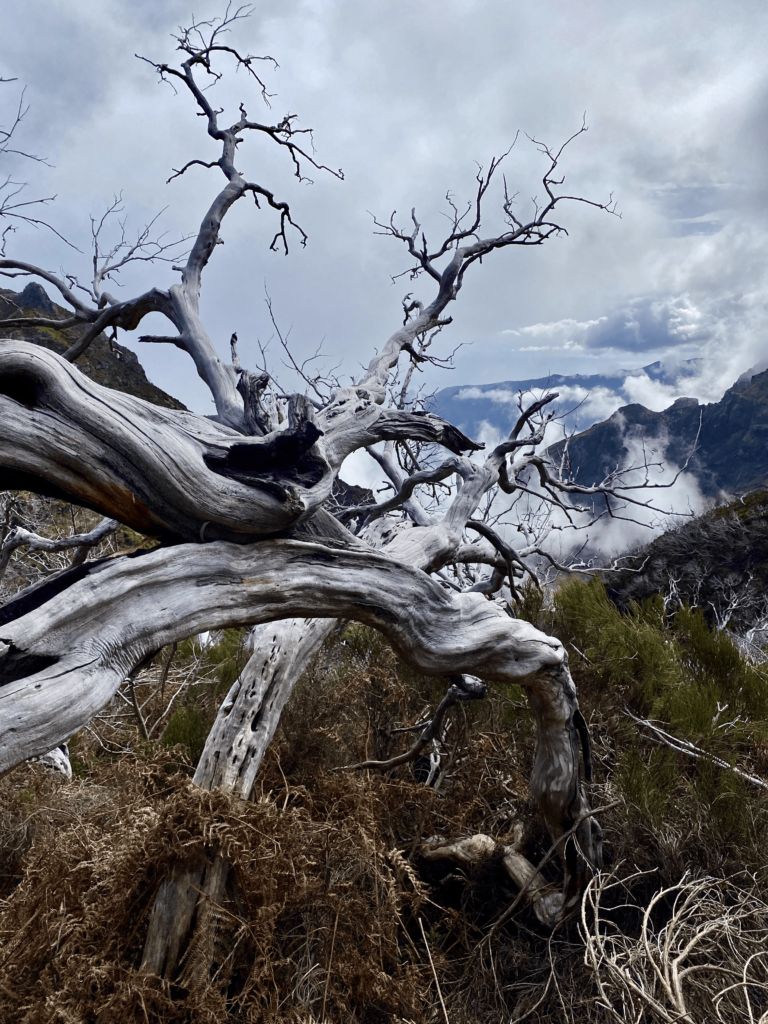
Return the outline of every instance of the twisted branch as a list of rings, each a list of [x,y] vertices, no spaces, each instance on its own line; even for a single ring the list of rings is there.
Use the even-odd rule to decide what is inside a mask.
[[[381,771],[388,771],[402,764],[414,761],[430,742],[441,737],[444,718],[450,707],[465,701],[481,699],[486,698],[487,686],[483,681],[465,676],[453,676],[447,677],[453,681],[431,719],[427,722],[415,726],[393,730],[393,733],[412,731],[421,728],[421,733],[409,750],[402,754],[383,761],[371,760],[334,769],[338,771],[352,771],[366,769],[377,769]]]
[[[64,538],[52,539],[44,537],[20,527],[15,527],[11,529],[0,548],[0,580],[2,580],[14,551],[21,547],[27,547],[31,550],[38,550],[52,552],[79,548],[71,563],[73,567],[82,564],[85,560],[89,550],[118,529],[120,523],[113,519],[105,518],[92,530],[86,534],[75,534]]]

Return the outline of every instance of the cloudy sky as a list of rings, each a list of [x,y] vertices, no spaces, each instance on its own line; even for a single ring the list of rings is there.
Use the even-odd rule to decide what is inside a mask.
[[[541,190],[542,161],[525,132],[556,146],[580,127],[584,113],[590,130],[573,144],[563,162],[568,192],[599,200],[615,195],[622,219],[571,203],[560,210],[569,234],[540,248],[497,251],[469,276],[441,341],[447,350],[463,342],[452,373],[428,372],[427,386],[474,385],[553,373],[597,373],[704,356],[701,376],[685,381],[685,393],[715,401],[742,371],[768,357],[768,232],[765,176],[768,117],[768,7],[752,0],[386,0],[263,0],[229,38],[242,50],[275,56],[280,68],[261,67],[273,98],[270,114],[245,76],[230,74],[211,96],[236,119],[239,101],[259,120],[297,112],[302,126],[314,128],[318,160],[345,171],[344,182],[320,173],[311,187],[293,181],[284,155],[251,138],[240,147],[239,169],[290,202],[310,241],[285,257],[267,251],[275,220],[243,201],[225,221],[221,246],[204,277],[203,311],[210,334],[223,348],[233,329],[240,335],[242,361],[251,363],[273,332],[264,303],[265,287],[298,355],[309,355],[320,345],[352,375],[397,326],[404,292],[431,299],[429,282],[390,279],[409,265],[397,242],[374,235],[370,213],[405,220],[413,205],[432,240],[446,230],[444,194],[470,197],[476,170],[520,135],[505,164],[510,189],[518,192],[522,211]],[[166,186],[171,171],[193,157],[217,158],[188,95],[175,93],[135,53],[163,62],[177,57],[170,34],[191,15],[190,0],[4,0],[0,76],[18,80],[2,87],[2,121],[9,122],[23,84],[29,109],[17,141],[53,166],[4,164],[29,182],[28,196],[58,194],[47,214],[54,225],[84,251],[80,255],[43,230],[22,229],[12,238],[8,254],[88,278],[89,215],[100,215],[116,193],[123,193],[129,232],[159,212],[168,238],[194,230],[221,180],[200,167]],[[182,353],[154,345],[139,354],[153,380],[199,411],[211,412],[211,402]],[[178,276],[164,264],[124,274],[122,296],[171,283]],[[500,232],[499,192],[487,197],[486,233]],[[222,4],[206,0],[193,5],[198,18],[222,12]]]

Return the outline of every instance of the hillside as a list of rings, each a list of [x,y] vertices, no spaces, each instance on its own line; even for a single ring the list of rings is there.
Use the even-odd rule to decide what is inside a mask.
[[[641,602],[657,594],[666,595],[668,606],[673,610],[682,603],[701,608],[711,625],[729,628],[739,635],[761,625],[768,614],[768,490],[758,490],[725,506],[715,508],[691,520],[684,520],[627,558],[625,571],[609,576],[607,584],[608,594],[622,610],[629,611],[632,602]]]
[[[247,635],[233,629],[165,651],[135,679],[132,699],[118,701],[70,743],[75,778],[69,783],[36,764],[24,764],[0,780],[0,1021],[166,1024],[256,1021],[372,1024],[449,1021],[462,1024],[504,1020],[590,1024],[609,1018],[594,1006],[598,984],[619,1014],[623,992],[605,959],[586,961],[582,933],[574,920],[552,935],[523,901],[502,928],[490,930],[502,910],[512,908],[520,892],[504,865],[508,849],[542,866],[543,882],[555,889],[563,878],[527,787],[535,752],[534,719],[518,686],[491,686],[487,699],[461,708],[437,748],[441,770],[431,786],[407,763],[388,773],[337,771],[367,756],[388,757],[409,747],[413,735],[396,731],[434,712],[445,687],[402,666],[381,636],[354,625],[331,638],[292,693],[251,802],[196,790],[189,781],[215,710],[247,658]],[[569,581],[533,619],[569,644],[583,712],[590,728],[595,772],[590,797],[601,812],[608,872],[594,879],[610,922],[597,926],[588,910],[584,918],[595,936],[605,929],[632,954],[632,975],[646,976],[661,927],[670,927],[672,901],[694,896],[691,878],[708,885],[672,934],[683,948],[703,925],[711,924],[708,945],[686,960],[686,1000],[709,1011],[725,966],[741,978],[746,942],[729,923],[745,914],[744,928],[763,931],[768,893],[762,868],[768,831],[762,782],[768,772],[765,679],[741,658],[726,634],[711,634],[699,612],[665,619],[656,602],[624,615],[611,604],[599,582]],[[195,946],[174,986],[164,985],[139,968],[154,894],[181,851],[203,857],[210,834],[226,846],[234,864],[221,906],[208,931],[214,962],[201,978],[193,972],[206,947]],[[626,713],[662,722],[670,734],[704,752],[699,759],[660,745]],[[489,838],[493,856],[477,863],[434,848],[470,836]],[[718,1005],[724,1024],[746,1020],[742,991],[731,985]],[[655,912],[653,946],[642,944],[642,910],[665,885],[672,888]],[[761,963],[751,998],[756,1018],[765,1007]],[[756,782],[714,764],[713,757],[751,773]],[[735,723],[718,729],[718,709],[726,704]],[[436,974],[445,1004],[443,1015],[435,987]],[[149,740],[139,735],[137,705]],[[670,1021],[650,1013],[642,1021]]]
[[[571,460],[576,481],[589,486],[635,458],[641,442],[656,450],[655,459],[661,458],[679,468],[690,457],[688,469],[696,478],[701,492],[708,497],[746,493],[762,487],[768,479],[768,370],[746,372],[725,394],[719,402],[702,405],[695,398],[681,397],[660,413],[636,403],[622,404],[609,418],[593,423],[570,441]],[[508,432],[518,415],[517,398],[519,391],[555,389],[563,395],[559,407],[574,406],[585,397],[584,404],[564,421],[566,426],[578,429],[597,411],[620,401],[632,377],[646,376],[651,381],[683,387],[685,378],[696,374],[700,360],[692,360],[670,371],[660,361],[634,371],[589,375],[557,375],[474,386],[464,385],[443,389],[434,396],[432,408],[471,436],[478,436],[487,425],[502,434]],[[563,451],[561,442],[549,449],[556,457]]]
[[[585,790],[600,822],[605,868],[590,881],[581,922],[574,916],[552,931],[535,907],[563,888],[563,871],[529,783],[537,752],[535,714],[518,682],[493,682],[484,699],[458,705],[411,764],[406,751],[445,701],[447,678],[421,675],[399,659],[382,634],[342,620],[293,688],[249,800],[192,783],[207,733],[252,653],[254,632],[237,628],[206,631],[168,645],[138,665],[105,708],[69,740],[71,778],[45,761],[20,763],[0,778],[0,1023],[163,1024],[345,1022],[352,1024],[478,1024],[496,1020],[585,1024],[626,1017],[626,992],[638,976],[665,1014],[632,1012],[635,1021],[714,1020],[735,1024],[765,1011],[768,980],[763,959],[752,955],[768,928],[768,884],[764,870],[768,823],[768,683],[762,668],[743,658],[728,631],[712,631],[700,609],[681,608],[668,616],[659,597],[618,608],[599,580],[572,579],[549,594],[528,584],[513,612],[566,644],[584,723],[580,736]],[[216,899],[206,890],[178,971],[162,981],[143,962],[158,891],[186,863],[213,864],[225,857],[228,866]],[[699,535],[669,534],[666,541],[683,569],[742,546],[742,578],[768,564],[767,493],[697,521]],[[70,505],[31,496],[6,495],[5,524],[42,522],[48,535],[85,530],[94,520]],[[105,341],[82,367],[113,387],[119,370],[123,389],[150,387],[135,357]],[[71,554],[17,550],[10,585],[17,589],[69,567]],[[659,955],[674,948],[685,991],[675,1004],[654,986]],[[107,538],[92,556],[138,558],[144,539],[128,531]],[[648,596],[672,563],[662,547],[645,583]],[[371,493],[339,481],[338,503],[373,500]]]
[[[576,482],[588,485],[603,479],[608,473],[636,457],[631,450],[643,441],[655,446],[666,461],[681,467],[690,456],[689,471],[695,476],[703,495],[713,497],[723,494],[742,494],[762,487],[768,478],[768,370],[733,385],[719,402],[700,406],[696,399],[680,398],[663,412],[654,412],[638,404],[626,406],[618,410],[608,419],[591,427],[570,441],[570,456]],[[557,457],[564,447],[562,441],[549,450]]]
[[[123,346],[111,341],[102,332],[77,361],[77,366],[88,377],[101,385],[136,396],[154,404],[173,409],[186,409],[183,404],[150,382],[135,353]],[[19,294],[7,289],[0,289],[0,318],[24,316],[44,316],[63,319],[72,313],[53,303],[40,284],[31,281]],[[40,345],[61,355],[83,334],[84,328],[75,327],[64,333],[50,328],[34,327],[3,330],[2,337],[21,339]]]

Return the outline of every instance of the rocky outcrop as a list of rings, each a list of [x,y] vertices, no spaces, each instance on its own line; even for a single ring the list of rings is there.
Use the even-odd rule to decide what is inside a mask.
[[[162,407],[181,410],[186,409],[183,404],[150,382],[135,353],[129,349],[111,341],[102,332],[77,360],[77,367],[92,380],[104,386],[135,396]],[[30,282],[20,293],[0,288],[0,320],[21,315],[68,318],[72,313],[53,303],[43,287],[38,282]],[[0,339],[4,337],[24,340],[41,346],[61,355],[79,338],[88,324],[62,332],[51,328],[39,327],[0,329]]]
[[[717,627],[726,626],[740,635],[766,622],[768,584],[768,490],[758,490],[727,505],[716,507],[693,519],[685,519],[641,549],[623,559],[624,570],[605,577],[608,594],[622,610],[629,610],[633,601],[640,602],[656,594],[666,595],[668,606],[673,612],[682,603],[701,608],[710,624]],[[763,629],[758,640],[760,646],[768,640],[768,633]]]

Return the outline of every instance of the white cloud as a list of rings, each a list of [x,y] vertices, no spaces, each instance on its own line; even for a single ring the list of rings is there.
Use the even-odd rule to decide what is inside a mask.
[[[524,394],[524,404],[538,400],[550,391],[556,391],[559,396],[555,407],[558,412],[558,420],[550,425],[547,443],[552,443],[559,438],[563,425],[569,429],[584,429],[596,422],[606,419],[621,406],[626,404],[626,396],[619,391],[603,386],[597,386],[590,389],[580,385],[553,384],[551,389],[531,388]],[[486,402],[509,411],[513,416],[518,407],[519,393],[513,389],[471,387],[462,389],[454,396],[455,400]],[[477,420],[474,431],[497,429],[492,427],[488,419]]]
[[[521,328],[518,333],[524,335],[530,335],[534,337],[546,336],[554,339],[559,338],[566,342],[571,339],[574,335],[579,336],[595,325],[607,318],[603,317],[596,320],[581,322],[569,318],[553,323],[546,323],[536,324]]]
[[[768,238],[762,146],[768,120],[768,69],[765,64],[768,7],[756,0],[725,7],[715,0],[652,0],[641,5],[539,0],[494,6],[474,0],[446,0],[439,18],[429,4],[361,4],[346,0],[265,0],[230,38],[252,53],[273,52],[282,68],[266,72],[275,118],[290,109],[314,129],[319,158],[346,171],[344,184],[318,174],[312,189],[297,184],[280,158],[247,139],[238,153],[244,170],[290,200],[310,242],[285,260],[267,251],[273,225],[268,212],[236,207],[204,279],[202,305],[209,330],[226,357],[226,339],[237,328],[246,362],[271,332],[261,296],[266,278],[282,323],[293,323],[297,352],[308,355],[325,335],[330,357],[344,359],[353,373],[398,325],[403,290],[431,299],[430,281],[389,283],[409,263],[401,246],[373,235],[366,210],[407,218],[414,204],[431,241],[443,233],[442,198],[450,189],[460,202],[473,195],[475,164],[506,148],[519,127],[556,144],[578,126],[586,108],[591,131],[565,154],[568,190],[600,199],[617,192],[624,220],[574,205],[557,210],[570,235],[537,248],[500,252],[471,270],[439,346],[475,342],[458,354],[455,381],[469,384],[639,364],[638,355],[705,354],[699,397],[712,396],[760,358],[768,326]],[[187,1],[31,0],[5,9],[0,74],[29,85],[25,141],[56,165],[27,170],[36,194],[59,193],[50,215],[78,243],[88,243],[89,217],[122,188],[132,220],[140,222],[170,203],[163,225],[173,234],[195,229],[212,197],[216,172],[197,168],[166,188],[171,168],[192,157],[216,158],[188,98],[158,84],[151,69],[134,58],[135,51],[161,60],[175,57],[170,34],[189,14]],[[190,363],[180,353],[155,345],[139,353],[156,381],[206,412],[211,405]],[[37,231],[16,236],[13,255],[85,275],[88,262]],[[505,164],[510,190],[520,189],[520,211],[541,189],[542,160],[522,136]],[[242,76],[230,75],[210,94],[235,115],[240,98],[258,115],[264,110]],[[125,295],[174,280],[171,271],[142,269],[126,280]],[[490,190],[486,228],[501,231],[500,194]],[[548,23],[547,60],[541,61],[541,24]],[[445,387],[446,376],[428,368],[427,383]],[[695,234],[706,224],[722,225],[715,234]]]
[[[473,400],[489,401],[495,404],[517,406],[517,396],[516,392],[500,388],[482,389],[478,387],[461,388],[455,398],[462,401]]]
[[[569,351],[580,352],[585,348],[583,340],[588,333],[589,329],[599,324],[605,317],[595,320],[581,322],[568,318],[557,322],[535,324],[520,328],[518,334],[552,342],[550,345],[531,345],[521,347],[521,351]]]
[[[651,379],[644,373],[630,375],[625,379],[622,389],[630,404],[639,404],[654,411],[661,411],[669,406],[679,397],[686,393],[677,386],[666,384]]]
[[[679,473],[679,467],[666,460],[664,442],[653,441],[660,446],[658,452],[651,460],[662,462],[664,466],[650,473],[650,483],[662,486],[657,490],[628,492],[639,502],[650,502],[651,508],[629,504],[613,518],[606,517],[601,520],[599,529],[593,531],[592,541],[606,558],[610,558],[637,546],[644,545],[686,517],[701,513],[712,502],[702,496],[695,477],[686,472]],[[625,444],[628,450],[628,464],[642,465],[647,456],[639,440],[625,437]],[[642,468],[627,477],[627,483],[642,483],[645,475]]]
[[[485,419],[479,423],[477,434],[477,440],[481,443],[485,445],[486,452],[492,449],[502,442],[506,437],[498,428]],[[478,459],[482,457],[484,453],[480,452],[477,457]]]
[[[558,403],[561,408],[574,410],[568,417],[582,428],[586,428],[593,423],[605,420],[624,403],[622,397],[618,392],[603,386],[595,387],[589,390],[580,386],[558,386],[557,390],[560,396]]]

